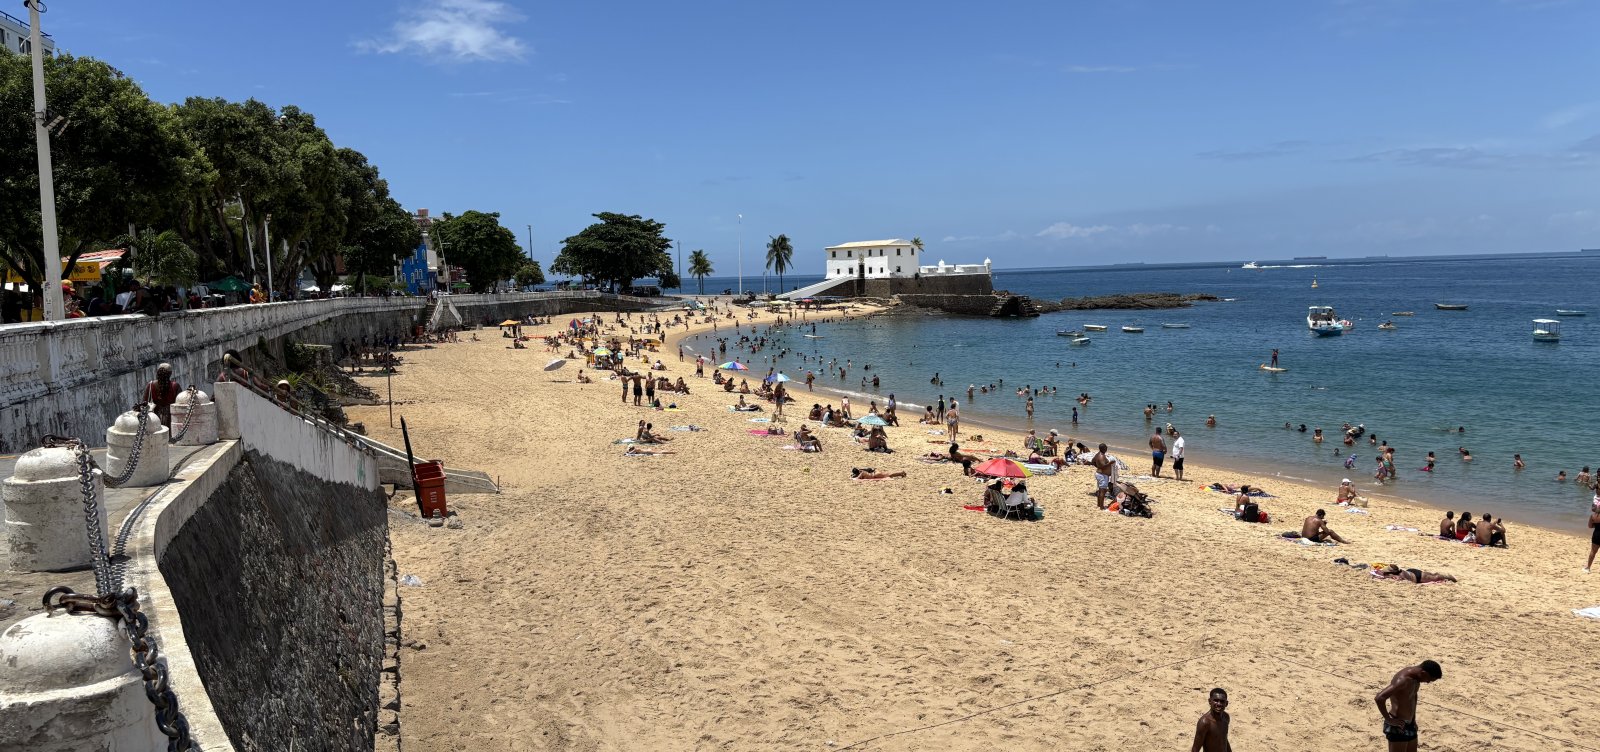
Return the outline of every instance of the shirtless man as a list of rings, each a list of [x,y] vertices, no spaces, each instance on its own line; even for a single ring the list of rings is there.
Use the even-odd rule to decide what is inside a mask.
[[[1439,526],[1438,537],[1442,539],[1455,540],[1455,515],[1454,511],[1447,511],[1444,518],[1440,521]]]
[[[1153,433],[1148,443],[1151,451],[1152,461],[1152,476],[1157,478],[1161,477],[1161,470],[1164,462],[1167,446],[1159,431]]]
[[[1105,499],[1109,485],[1116,474],[1117,469],[1115,457],[1107,453],[1107,444],[1099,443],[1097,453],[1093,455],[1090,461],[1095,470],[1097,508],[1105,509]]]
[[[1325,511],[1319,508],[1315,514],[1304,519],[1301,533],[1302,537],[1315,543],[1321,543],[1331,539],[1344,545],[1349,542],[1337,534],[1325,522]]]
[[[1374,697],[1383,719],[1383,732],[1388,742],[1389,752],[1414,752],[1418,749],[1416,715],[1419,688],[1421,684],[1436,681],[1442,677],[1442,670],[1439,664],[1431,660],[1425,660],[1421,664],[1404,668],[1394,675],[1390,684]]]
[[[1195,736],[1191,752],[1233,752],[1227,736],[1231,719],[1226,710],[1228,700],[1226,691],[1221,688],[1213,688],[1208,696],[1209,711],[1201,716],[1197,723]]]

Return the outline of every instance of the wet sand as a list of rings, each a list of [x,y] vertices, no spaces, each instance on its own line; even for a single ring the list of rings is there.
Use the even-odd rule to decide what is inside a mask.
[[[1578,574],[1589,545],[1576,535],[1513,526],[1509,550],[1473,548],[1383,527],[1437,528],[1435,509],[1375,498],[1364,516],[1331,505],[1332,491],[1190,463],[1186,482],[1134,479],[1158,501],[1154,520],[1096,511],[1087,468],[1028,480],[1046,515],[1040,522],[1004,521],[961,507],[980,503],[981,487],[955,467],[919,461],[944,441],[913,422],[889,430],[891,456],[864,452],[843,430],[822,429],[823,454],[783,450],[789,440],[752,436],[753,424],[668,344],[660,357],[695,389],[676,413],[622,405],[617,383],[575,384],[576,363],[552,374],[538,370],[553,356],[537,342],[517,351],[490,330],[480,340],[409,352],[393,387],[419,455],[500,476],[504,494],[451,497],[464,529],[432,529],[417,521],[408,493],[395,497],[392,535],[399,568],[425,584],[406,590],[403,728],[407,747],[426,750],[842,749],[971,749],[1171,750],[1187,748],[1211,686],[1228,688],[1237,749],[1384,749],[1372,697],[1401,666],[1432,657],[1444,665],[1445,679],[1422,689],[1423,750],[1557,750],[1600,737],[1600,712],[1591,701],[1600,652],[1600,622],[1574,617],[1572,609],[1600,604],[1600,578]],[[1246,525],[1217,511],[1232,499],[1199,488],[1212,481],[1266,485],[1271,525]],[[1419,586],[1375,579],[1332,558],[1450,572],[1460,584]],[[1320,506],[1351,546],[1300,546],[1277,537]],[[674,438],[667,456],[630,458],[611,440],[631,436],[641,417]],[[380,439],[400,441],[382,406],[351,410]],[[909,472],[904,480],[850,481],[852,466]],[[1020,438],[982,429],[989,441],[964,450],[1020,448]],[[1148,470],[1148,454],[1127,454],[1134,475]],[[669,431],[692,422],[705,432]]]

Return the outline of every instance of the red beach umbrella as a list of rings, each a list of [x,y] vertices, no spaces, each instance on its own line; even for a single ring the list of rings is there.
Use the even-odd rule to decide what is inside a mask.
[[[996,457],[982,462],[973,469],[973,473],[993,477],[1004,477],[1023,478],[1032,476],[1030,472],[1012,459],[1001,457]]]

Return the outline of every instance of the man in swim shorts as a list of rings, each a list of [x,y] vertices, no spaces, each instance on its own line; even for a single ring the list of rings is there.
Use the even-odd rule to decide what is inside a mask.
[[[1164,461],[1167,446],[1159,431],[1155,431],[1149,441],[1152,459],[1152,477],[1161,477],[1161,471]]]
[[[1326,512],[1319,508],[1315,514],[1304,519],[1301,533],[1302,537],[1315,543],[1322,543],[1331,540],[1342,544],[1349,543],[1328,527],[1325,521]]]
[[[1107,444],[1100,443],[1096,454],[1092,456],[1090,463],[1095,469],[1094,475],[1096,486],[1097,508],[1105,509],[1105,499],[1109,485],[1116,471],[1116,460],[1107,453]]]
[[[1390,684],[1374,697],[1383,718],[1383,733],[1388,742],[1389,752],[1415,752],[1418,748],[1418,728],[1415,720],[1420,684],[1436,681],[1442,677],[1442,670],[1439,664],[1431,660],[1425,660],[1421,664],[1405,668],[1394,675]]]

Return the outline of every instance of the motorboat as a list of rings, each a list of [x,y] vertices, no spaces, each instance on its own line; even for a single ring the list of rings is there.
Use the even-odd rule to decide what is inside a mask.
[[[1102,332],[1107,331],[1108,327],[1104,325],[1084,325],[1083,328],[1086,331],[1091,331]]]
[[[1161,327],[1165,329],[1186,329],[1190,328],[1190,324],[1186,323],[1162,323]]]
[[[1125,333],[1144,333],[1145,329],[1143,327],[1135,326],[1122,326],[1121,331]]]
[[[1256,262],[1252,261],[1244,264],[1240,267],[1243,269],[1259,269],[1261,268]]]
[[[1378,329],[1383,330],[1389,330],[1391,331],[1399,328],[1391,321],[1385,321],[1377,326]]]
[[[1392,316],[1401,316],[1408,317],[1416,315],[1411,311],[1392,312]]]
[[[1057,330],[1056,335],[1062,337],[1077,337],[1082,336],[1082,332],[1078,330]]]
[[[1550,342],[1554,343],[1560,341],[1560,321],[1552,319],[1536,319],[1532,322],[1534,326],[1532,337],[1536,342]]]
[[[1580,310],[1556,309],[1556,315],[1564,317],[1579,317],[1586,316],[1586,311]]]
[[[1335,336],[1342,335],[1348,327],[1349,322],[1338,319],[1332,306],[1309,306],[1306,320],[1308,328],[1318,336]]]
[[[1468,310],[1468,304],[1456,304],[1434,303],[1436,310],[1461,311]]]
[[[1089,337],[1080,336],[1075,338],[1070,343],[1075,346],[1088,346],[1092,341]]]

